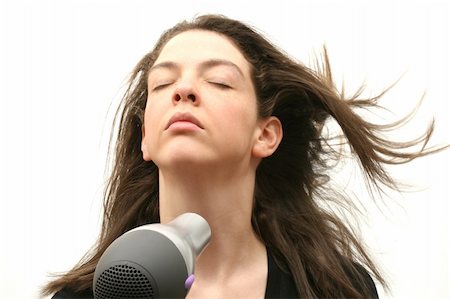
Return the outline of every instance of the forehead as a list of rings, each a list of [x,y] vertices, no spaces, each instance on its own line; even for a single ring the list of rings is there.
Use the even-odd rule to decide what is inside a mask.
[[[185,65],[194,64],[198,64],[204,61],[217,59],[220,60],[227,60],[235,64],[247,75],[250,73],[250,65],[238,48],[231,40],[223,35],[211,31],[201,30],[192,30],[183,32],[175,36],[167,42],[154,64],[169,61]]]

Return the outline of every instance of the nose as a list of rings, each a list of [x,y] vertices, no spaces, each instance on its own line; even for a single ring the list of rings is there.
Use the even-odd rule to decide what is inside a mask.
[[[172,96],[174,104],[176,104],[182,101],[189,101],[197,105],[199,104],[200,97],[193,84],[187,82],[183,82],[178,85],[174,91],[173,98]]]

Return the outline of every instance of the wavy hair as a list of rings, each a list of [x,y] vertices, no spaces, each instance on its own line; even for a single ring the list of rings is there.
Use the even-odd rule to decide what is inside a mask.
[[[153,50],[142,58],[131,74],[129,84],[115,118],[115,124],[118,124],[112,172],[104,196],[104,214],[100,236],[95,246],[72,270],[48,284],[43,290],[43,294],[50,294],[64,287],[79,291],[91,289],[96,264],[107,247],[119,236],[134,227],[159,221],[158,182],[158,168],[154,163],[143,161],[141,149],[141,129],[147,97],[147,73],[164,46],[175,35],[190,30],[205,30],[215,32],[228,38],[238,47],[251,66],[251,74],[257,97],[259,117],[277,116],[281,122],[283,129],[283,140],[273,155],[262,160],[256,171],[256,178],[252,224],[255,231],[265,245],[273,254],[278,265],[292,274],[300,297],[317,298],[336,297],[367,298],[370,294],[370,286],[366,285],[367,279],[358,267],[362,264],[380,284],[387,287],[384,279],[351,226],[332,210],[324,208],[321,202],[331,200],[352,210],[350,201],[328,186],[328,173],[334,161],[342,159],[342,152],[334,150],[329,144],[333,138],[321,133],[326,121],[333,118],[343,131],[341,137],[357,160],[370,190],[380,191],[385,186],[398,190],[398,186],[385,169],[386,164],[401,164],[438,150],[427,145],[433,130],[434,123],[430,124],[424,134],[408,142],[394,142],[382,136],[384,132],[395,129],[407,121],[407,117],[397,122],[381,125],[369,122],[357,113],[359,108],[370,109],[378,107],[377,101],[385,92],[374,98],[361,99],[361,89],[352,97],[347,98],[336,89],[332,79],[328,57],[325,49],[317,69],[313,70],[296,61],[272,44],[254,29],[238,21],[217,15],[203,15],[190,22],[184,21],[163,33]],[[421,146],[419,150],[413,150],[417,145]]]

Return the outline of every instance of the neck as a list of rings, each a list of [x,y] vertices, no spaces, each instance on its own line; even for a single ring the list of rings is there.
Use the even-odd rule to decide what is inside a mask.
[[[159,177],[160,203],[160,215],[162,223],[166,223],[182,213],[189,212],[197,213],[206,219],[210,226],[212,232],[211,241],[196,261],[196,280],[214,280],[219,281],[232,276],[234,272],[261,259],[265,259],[266,252],[264,246],[253,230],[251,223],[255,177],[254,172],[242,173],[221,174],[216,171],[186,171],[169,172],[160,169]]]

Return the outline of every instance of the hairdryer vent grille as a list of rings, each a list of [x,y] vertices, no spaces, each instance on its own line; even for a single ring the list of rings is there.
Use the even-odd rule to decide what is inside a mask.
[[[154,293],[151,283],[148,279],[140,270],[125,264],[119,264],[111,267],[104,271],[98,278],[95,289],[95,297],[98,299],[138,299],[153,299]]]

